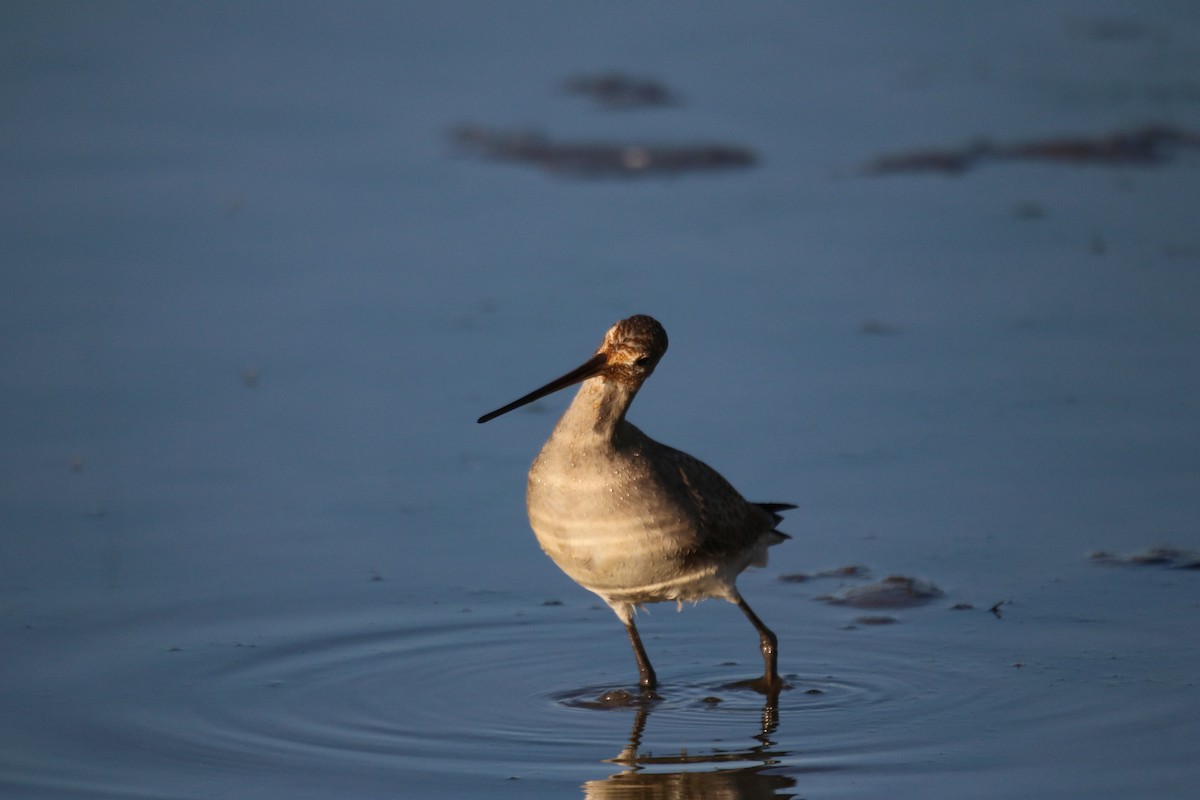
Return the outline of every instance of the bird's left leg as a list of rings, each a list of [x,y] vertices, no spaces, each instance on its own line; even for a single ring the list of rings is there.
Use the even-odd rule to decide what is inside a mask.
[[[625,621],[626,630],[633,648],[639,672],[639,683],[643,691],[649,691],[655,689],[657,685],[657,679],[632,618]]]

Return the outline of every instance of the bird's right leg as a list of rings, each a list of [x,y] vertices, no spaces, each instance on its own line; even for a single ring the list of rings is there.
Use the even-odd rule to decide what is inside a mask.
[[[754,682],[764,694],[778,693],[780,689],[785,687],[777,669],[778,641],[776,636],[761,620],[739,594],[734,601],[753,625],[759,634],[761,650],[764,660],[765,669],[763,679]]]

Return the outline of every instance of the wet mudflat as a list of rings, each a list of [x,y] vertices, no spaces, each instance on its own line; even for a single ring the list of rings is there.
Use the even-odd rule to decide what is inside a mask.
[[[714,6],[681,27],[669,9],[515,16],[487,5],[349,14],[316,5],[281,22],[270,6],[10,6],[4,10],[3,230],[7,253],[0,282],[0,795],[25,798],[198,797],[1192,797],[1197,780],[1200,451],[1200,246],[1194,222],[1200,161],[1188,146],[1153,164],[1023,159],[946,178],[911,170],[879,178],[859,169],[877,155],[938,142],[1044,142],[1074,131],[1195,130],[1200,22],[1186,4],[1059,3],[1013,15],[1000,3],[957,18],[935,4],[913,11]],[[478,415],[575,359],[617,318],[650,312],[671,330],[672,348],[630,415],[642,429],[713,464],[751,499],[797,502],[782,529],[794,536],[739,585],[779,637],[785,690],[774,705],[738,684],[761,669],[756,638],[734,606],[652,607],[638,622],[662,686],[643,703],[621,624],[540,554],[523,514],[524,472],[568,399],[549,397],[497,427],[475,425]],[[454,155],[445,132],[463,120],[485,120],[489,131],[545,129],[570,142],[734,142],[756,153],[753,169],[691,170],[596,182]],[[684,101],[639,102],[651,86]]]

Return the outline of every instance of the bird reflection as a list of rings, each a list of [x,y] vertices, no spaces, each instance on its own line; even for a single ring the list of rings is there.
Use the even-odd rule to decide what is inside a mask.
[[[608,762],[625,766],[625,770],[601,780],[589,781],[583,785],[584,797],[594,800],[753,800],[759,798],[791,798],[796,795],[782,792],[797,785],[793,777],[767,772],[787,753],[777,750],[771,737],[778,725],[777,695],[769,698],[763,710],[760,731],[751,738],[755,743],[739,750],[714,750],[704,753],[679,752],[673,755],[641,753],[642,738],[648,720],[653,711],[653,702],[645,702],[636,704],[636,715],[626,748]],[[752,765],[722,769],[705,769],[704,765],[756,762]],[[673,765],[680,769],[666,772]]]

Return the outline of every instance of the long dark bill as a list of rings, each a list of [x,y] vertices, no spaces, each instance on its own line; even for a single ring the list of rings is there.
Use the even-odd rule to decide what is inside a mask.
[[[577,368],[540,388],[500,408],[480,417],[476,422],[483,423],[572,385],[579,383],[601,372],[607,364],[607,356],[601,352],[597,354]]]

